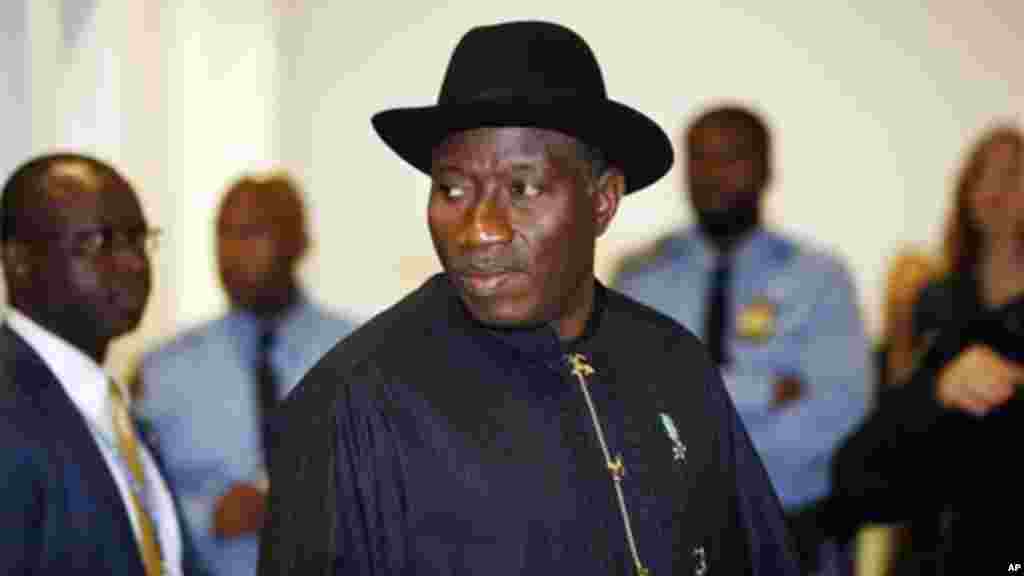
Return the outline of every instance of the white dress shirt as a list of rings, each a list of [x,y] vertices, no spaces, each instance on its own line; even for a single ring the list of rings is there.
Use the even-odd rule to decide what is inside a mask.
[[[95,361],[61,338],[50,332],[12,308],[8,310],[6,322],[10,329],[27,342],[54,374],[69,397],[87,422],[94,439],[114,479],[137,538],[141,538],[139,520],[130,501],[131,487],[130,472],[123,467],[116,452],[117,438],[113,429],[111,401],[107,385],[111,379]],[[141,438],[138,445],[146,477],[146,500],[149,504],[148,509],[157,527],[157,535],[163,556],[165,575],[182,576],[182,547],[181,534],[171,494],[159,470]],[[124,399],[130,395],[122,388]]]

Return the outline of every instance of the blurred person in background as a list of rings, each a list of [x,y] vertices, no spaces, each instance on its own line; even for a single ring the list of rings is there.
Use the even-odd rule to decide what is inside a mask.
[[[958,180],[949,246],[952,272],[925,290],[918,305],[919,328],[930,343],[905,384],[889,392],[885,402],[841,448],[835,460],[833,501],[829,516],[831,529],[838,535],[849,534],[862,522],[911,522],[912,554],[907,572],[925,574],[963,574],[1007,572],[1007,566],[1020,561],[1021,543],[1020,530],[1001,528],[991,522],[992,515],[1018,519],[1024,512],[1024,499],[1020,496],[1019,475],[1009,472],[1019,451],[1018,440],[1024,430],[1024,406],[1019,389],[1024,379],[1024,220],[1024,181],[1021,131],[1015,126],[1001,126],[985,134],[973,149]]]
[[[764,228],[762,220],[763,198],[772,176],[771,136],[765,122],[751,110],[736,106],[723,106],[708,110],[692,121],[685,134],[687,188],[697,225],[675,232],[659,242],[658,249],[641,263],[627,262],[614,282],[622,291],[676,319],[703,337],[780,496],[806,574],[844,574],[852,564],[848,552],[825,538],[818,516],[828,496],[830,457],[840,441],[864,416],[869,391],[868,344],[857,306],[857,295],[849,272],[834,256]]]
[[[151,275],[148,249],[155,232],[149,226],[132,185],[109,164],[78,154],[49,154],[32,159],[15,170],[2,190],[2,258],[10,305],[0,335],[0,527],[0,574],[109,574],[150,576],[194,574],[198,568],[158,459],[130,415],[128,388],[107,374],[102,366],[110,343],[137,328],[150,295]]]
[[[1024,264],[1018,260],[1015,232],[1007,212],[1017,176],[1020,155],[1024,152],[1024,140],[1020,129],[1012,124],[1001,124],[989,130],[974,144],[956,181],[944,245],[949,272],[924,288],[914,307],[914,321],[918,337],[928,339],[944,327],[957,324],[960,319],[1003,304],[1024,286],[1020,271]]]
[[[278,400],[286,394],[329,348],[354,329],[354,323],[315,304],[300,287],[296,270],[309,245],[305,208],[299,190],[291,178],[279,172],[244,176],[231,185],[221,203],[216,224],[217,258],[221,281],[230,302],[230,311],[222,317],[192,329],[144,357],[142,365],[142,395],[138,411],[151,428],[168,467],[171,483],[182,499],[185,518],[203,557],[215,575],[253,575],[256,570],[259,532],[264,522],[266,485],[265,453],[274,443],[269,414]]]

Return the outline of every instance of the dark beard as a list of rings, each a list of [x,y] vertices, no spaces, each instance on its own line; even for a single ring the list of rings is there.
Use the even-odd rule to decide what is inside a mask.
[[[698,228],[703,235],[721,251],[728,251],[741,239],[760,225],[760,212],[757,206],[720,211],[696,211],[696,217]]]

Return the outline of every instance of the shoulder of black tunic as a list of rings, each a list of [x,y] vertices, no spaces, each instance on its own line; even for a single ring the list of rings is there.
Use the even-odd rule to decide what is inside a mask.
[[[615,357],[614,364],[638,386],[646,382],[659,388],[649,390],[664,401],[672,401],[683,395],[692,401],[694,393],[714,403],[729,402],[720,378],[716,377],[714,368],[706,349],[697,336],[677,321],[653,308],[617,291],[608,289],[604,318],[594,343]],[[680,384],[680,386],[664,386],[665,381]]]
[[[627,379],[631,396],[642,396],[660,412],[674,414],[715,451],[710,468],[717,471],[698,505],[693,510],[692,522],[711,525],[719,521],[719,540],[726,543],[715,561],[723,573],[796,574],[796,567],[787,541],[781,505],[764,468],[737,413],[723,381],[700,340],[689,330],[673,319],[625,295],[609,290],[606,302],[606,314],[599,333],[603,349],[614,348],[616,369]]]
[[[337,454],[335,435],[338,402],[353,386],[352,374],[380,360],[383,364],[409,362],[408,355],[423,354],[423,337],[441,314],[446,314],[450,301],[445,290],[446,280],[440,274],[430,279],[419,288],[363,325],[338,343],[312,368],[281,404],[275,417],[279,429],[287,431],[270,455],[271,490],[268,505],[268,521],[261,539],[259,572],[261,576],[297,573],[310,574],[333,574],[336,523],[335,506],[337,497],[334,476]],[[360,379],[359,390],[372,394],[376,383],[371,379]]]
[[[429,279],[417,289],[404,297],[397,303],[372,318],[334,346],[305,376],[286,401],[286,411],[290,410],[289,405],[326,408],[339,394],[341,385],[347,377],[364,365],[371,362],[384,366],[415,361],[416,357],[428,353],[424,346],[431,331],[449,311],[450,302],[447,281],[441,273]]]

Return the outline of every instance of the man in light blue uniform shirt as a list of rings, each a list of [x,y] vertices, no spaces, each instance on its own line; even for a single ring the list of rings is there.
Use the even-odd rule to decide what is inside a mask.
[[[218,261],[221,280],[233,307],[227,315],[189,331],[144,358],[142,369],[143,392],[138,409],[166,463],[170,483],[180,497],[185,520],[196,541],[198,551],[212,573],[219,575],[251,575],[257,572],[258,536],[265,512],[266,479],[264,446],[273,437],[263,417],[335,343],[352,331],[354,323],[313,304],[297,285],[296,268],[308,245],[304,209],[297,187],[285,175],[245,176],[230,188],[220,208],[217,225]]]
[[[673,233],[659,243],[654,253],[625,264],[615,283],[624,292],[673,317],[704,338],[779,495],[806,574],[842,574],[849,570],[850,556],[823,536],[821,515],[827,506],[830,460],[838,444],[864,417],[869,387],[868,346],[850,274],[836,257],[766,229],[761,225],[761,202],[771,174],[770,135],[761,118],[740,107],[721,107],[701,115],[686,133],[688,191],[698,225]]]

